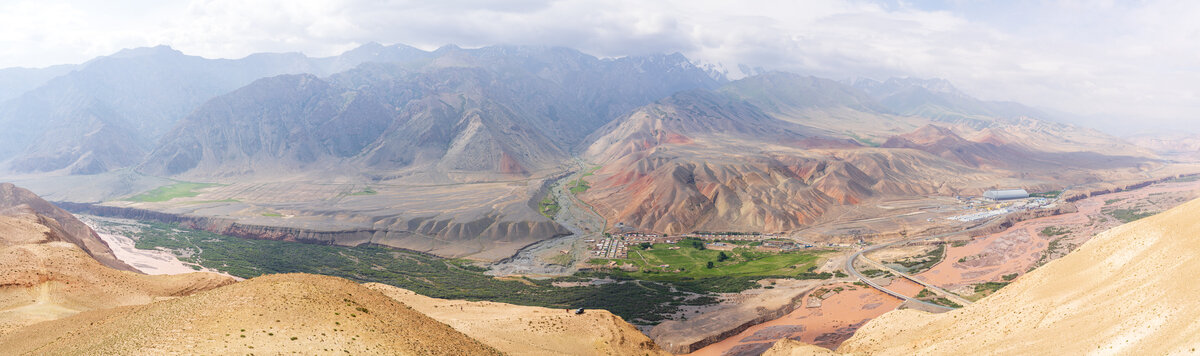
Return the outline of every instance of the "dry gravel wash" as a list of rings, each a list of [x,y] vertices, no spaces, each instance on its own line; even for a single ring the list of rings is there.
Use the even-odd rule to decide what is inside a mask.
[[[573,173],[562,177],[549,186],[548,194],[561,208],[552,220],[570,232],[570,234],[534,243],[518,251],[514,255],[489,266],[488,274],[500,276],[524,275],[545,276],[556,276],[571,275],[578,271],[579,264],[586,261],[591,257],[583,241],[587,239],[600,239],[606,225],[606,221],[567,189],[566,184],[578,180],[587,171],[584,163],[576,160],[577,170]],[[567,251],[571,262],[566,265],[550,261],[554,257],[560,255],[562,251]]]
[[[931,354],[1190,354],[1200,345],[1200,303],[1195,303],[1200,290],[1194,278],[1200,273],[1200,218],[1200,200],[1195,200],[1169,211],[1106,231],[1081,246],[1078,250],[1029,273],[991,296],[959,310],[935,315],[912,310],[893,311],[871,321],[837,350],[842,353],[896,355]]]
[[[144,305],[86,312],[71,317],[30,326],[0,339],[0,349],[9,354],[134,355],[191,354],[276,354],[289,353],[310,354],[467,355],[499,355],[499,351],[481,343],[378,292],[341,278],[301,274],[283,274],[260,277],[185,297]]]
[[[651,340],[621,318],[603,310],[587,310],[583,315],[576,315],[573,310],[554,309],[523,306],[501,303],[438,299],[419,295],[413,292],[384,284],[371,283],[364,286],[381,292],[426,315],[446,324],[467,335],[507,354],[516,355],[669,355],[654,344]]]

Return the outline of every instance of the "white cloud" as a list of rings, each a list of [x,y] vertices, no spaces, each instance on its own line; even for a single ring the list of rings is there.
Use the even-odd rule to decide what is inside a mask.
[[[680,51],[696,60],[724,63],[730,69],[740,64],[833,77],[864,76],[878,78],[901,75],[947,78],[969,92],[989,99],[1010,100],[1088,115],[1153,119],[1187,129],[1199,105],[1195,83],[1200,82],[1200,23],[1192,20],[1200,14],[1200,2],[1163,0],[1132,3],[1105,1],[1009,2],[949,1],[935,5],[851,0],[775,1],[724,1],[544,0],[495,1],[345,0],[317,1],[277,0],[194,0],[189,3],[137,0],[106,2],[23,0],[0,4],[0,66],[33,66],[82,61],[129,47],[168,44],[186,53],[208,57],[237,58],[256,52],[300,51],[313,56],[332,55],[366,42],[403,43],[429,49],[450,43],[470,47],[501,43],[570,46],[601,57]]]

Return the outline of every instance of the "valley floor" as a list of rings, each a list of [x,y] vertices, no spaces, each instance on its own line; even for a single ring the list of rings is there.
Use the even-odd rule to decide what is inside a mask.
[[[175,227],[154,225],[158,237],[142,241],[143,236],[93,223],[122,260],[149,273],[183,273],[199,268],[223,271],[246,279],[263,273],[304,272],[337,275],[363,282],[384,282],[442,298],[500,301],[557,308],[578,306],[609,309],[629,321],[642,324],[640,329],[662,344],[684,336],[706,346],[694,352],[698,355],[756,355],[780,339],[792,339],[834,349],[866,322],[901,305],[901,301],[846,277],[802,283],[778,294],[794,300],[780,303],[753,298],[763,289],[710,295],[712,285],[685,290],[648,281],[608,279],[603,273],[575,277],[551,277],[570,274],[587,261],[585,237],[597,238],[605,222],[568,192],[567,183],[582,173],[575,173],[550,187],[550,196],[560,209],[555,218],[575,234],[531,246],[499,266],[508,268],[490,273],[519,277],[491,278],[471,263],[378,248],[349,248],[230,238],[230,244],[214,244],[219,235],[208,234],[196,239],[177,236],[161,239],[168,231],[185,232]],[[1175,206],[1196,196],[1200,181],[1182,179],[1124,192],[1100,195],[1074,202],[1077,212],[1027,220],[1003,231],[981,236],[947,236],[935,262],[906,272],[968,300],[980,299],[1032,269],[1067,253],[1100,231]],[[841,212],[840,218],[864,217],[852,223],[830,221],[802,232],[797,238],[803,242],[819,241],[834,252],[817,262],[818,272],[836,272],[859,243],[836,239],[819,240],[813,236],[851,236],[858,228],[895,224],[930,235],[968,224],[948,219],[970,213],[954,206],[963,202],[952,198],[884,202]],[[867,255],[888,266],[907,269],[907,261],[930,254],[936,245],[901,245]],[[908,296],[926,295],[924,288],[914,282],[885,276],[873,279]],[[652,326],[665,320],[686,321],[693,335],[653,331]],[[318,263],[311,266],[285,260],[296,253]],[[721,305],[744,302],[755,312],[745,313]],[[387,256],[412,266],[392,266],[379,263]],[[431,261],[444,271],[423,270]],[[887,217],[866,217],[879,211],[888,211]],[[114,226],[142,225],[138,222],[122,221]],[[896,238],[904,235],[879,234],[878,239]],[[163,250],[138,250],[139,240],[143,248],[158,247]]]
[[[973,237],[963,242],[945,244],[944,258],[932,267],[916,273],[915,277],[969,299],[978,299],[994,292],[1016,278],[1054,259],[1061,257],[1099,233],[1132,220],[1166,210],[1200,196],[1200,180],[1180,179],[1134,190],[1094,196],[1073,202],[1079,211],[1021,221],[1003,231]],[[845,283],[822,288],[809,294],[804,300],[804,307],[780,318],[757,325],[693,353],[697,355],[758,355],[780,340],[791,339],[832,349],[851,337],[855,330],[872,319],[901,306],[901,300],[862,285]],[[874,256],[893,261],[926,253],[932,246],[900,246],[882,251]],[[886,288],[916,297],[924,289],[918,284],[902,279],[884,277],[875,279],[888,284]],[[947,239],[960,240],[966,236],[952,236]],[[839,292],[830,292],[837,287],[844,288]]]

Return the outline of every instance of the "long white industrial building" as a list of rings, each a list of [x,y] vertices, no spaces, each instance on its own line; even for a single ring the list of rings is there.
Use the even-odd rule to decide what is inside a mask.
[[[1029,194],[1026,190],[1022,189],[1009,189],[1005,190],[988,190],[982,195],[986,198],[999,201],[997,200],[1019,199],[1028,198]]]

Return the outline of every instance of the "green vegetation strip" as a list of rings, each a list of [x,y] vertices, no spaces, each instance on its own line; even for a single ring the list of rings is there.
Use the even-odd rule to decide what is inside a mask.
[[[1009,284],[1008,282],[988,282],[974,285],[974,289],[975,293],[979,293],[987,295],[993,293],[1003,287]]]
[[[593,264],[604,265],[613,260],[618,266],[633,265],[637,271],[613,270],[612,274],[628,278],[662,282],[677,285],[688,285],[700,290],[720,292],[737,292],[753,287],[758,279],[768,278],[827,279],[835,276],[829,273],[815,273],[817,259],[826,251],[758,252],[748,247],[737,247],[730,251],[721,251],[704,248],[704,241],[687,239],[675,244],[643,244],[630,249],[627,259],[593,259]]]
[[[553,198],[552,196],[548,195],[540,201],[538,211],[543,215],[548,218],[553,219],[557,214],[561,208]]]
[[[922,255],[903,259],[893,263],[906,267],[907,271],[901,271],[910,274],[917,274],[930,268],[940,262],[944,256],[943,255],[945,248],[945,244],[939,244],[938,246]]]
[[[200,194],[197,190],[211,187],[220,186],[220,184],[206,183],[181,182],[160,187],[147,192],[142,193],[126,199],[127,201],[142,202],[165,202],[177,198],[194,197]]]
[[[238,277],[249,278],[265,274],[299,272],[337,276],[360,282],[378,282],[405,288],[427,296],[450,299],[483,300],[556,308],[595,308],[606,309],[629,320],[641,319],[643,323],[654,323],[664,320],[664,316],[676,312],[683,305],[708,305],[717,301],[706,293],[714,289],[729,290],[728,285],[740,281],[727,278],[713,278],[670,285],[597,273],[543,280],[523,279],[498,279],[482,274],[485,270],[466,261],[446,259],[424,254],[376,246],[347,247],[264,240],[243,239],[183,228],[174,224],[146,223],[135,236],[137,249],[166,248],[175,252],[183,261],[222,271]],[[615,277],[619,282],[575,287],[556,287],[551,284],[557,281],[588,281],[590,277]]]
[[[1135,209],[1104,209],[1103,212],[1125,223],[1127,223],[1151,216],[1155,214],[1154,212],[1145,212]]]
[[[590,187],[589,183],[580,178],[580,179],[571,182],[568,186],[570,192],[574,194],[580,194],[587,191]]]
[[[1064,227],[1051,226],[1044,228],[1041,232],[1042,235],[1049,237],[1064,235],[1071,233],[1072,231]]]
[[[1031,192],[1030,197],[1035,197],[1048,198],[1050,199],[1055,198],[1061,195],[1063,191],[1059,190],[1054,190],[1056,191],[1041,192],[1037,193],[1032,193]]]

